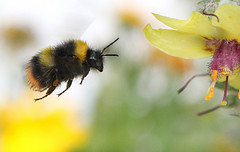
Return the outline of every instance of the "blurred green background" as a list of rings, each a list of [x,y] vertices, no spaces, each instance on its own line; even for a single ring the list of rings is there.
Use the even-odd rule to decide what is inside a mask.
[[[211,108],[219,104],[223,94],[223,90],[217,90],[214,98],[209,103],[203,100],[209,86],[210,78],[206,77],[198,78],[189,85],[184,92],[179,95],[177,92],[192,75],[206,72],[208,60],[185,60],[169,56],[152,47],[146,40],[142,31],[145,26],[150,23],[157,28],[161,27],[166,28],[162,24],[157,22],[151,14],[152,12],[176,18],[187,19],[194,10],[196,1],[188,0],[179,1],[175,0],[165,1],[144,0],[138,1],[105,0],[101,1],[93,0],[88,1],[76,0],[31,1],[1,0],[0,5],[0,52],[1,60],[0,69],[1,73],[0,86],[0,151],[7,152],[114,152],[219,152],[240,152],[240,128],[238,108],[223,108],[198,118],[197,113]],[[121,39],[108,50],[117,53],[121,56],[117,58],[112,57],[106,58],[104,73],[91,72],[80,87],[80,79],[75,80],[72,87],[59,98],[55,95],[65,88],[65,83],[46,99],[35,103],[33,99],[41,96],[45,93],[40,93],[30,90],[25,77],[25,66],[32,56],[45,47],[56,45],[68,39],[79,39],[87,41],[90,47],[101,49],[117,37]]]

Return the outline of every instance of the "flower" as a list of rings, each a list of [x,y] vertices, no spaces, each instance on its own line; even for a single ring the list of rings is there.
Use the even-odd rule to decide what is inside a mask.
[[[25,25],[21,26],[13,25],[9,25],[1,29],[1,33],[0,35],[3,40],[4,40],[4,44],[6,44],[10,49],[14,51],[18,51],[25,47],[26,46],[30,44],[35,42],[35,38],[34,35],[32,31],[29,27]]]
[[[226,81],[225,84],[224,96],[221,104],[226,105],[227,90],[228,84],[237,89],[240,89],[240,82],[239,84],[240,76],[239,70],[240,62],[240,22],[239,18],[240,14],[240,7],[235,5],[228,4],[224,4],[217,8],[215,15],[196,12],[193,12],[188,20],[180,20],[153,14],[157,19],[166,25],[177,30],[159,29],[153,29],[151,25],[147,25],[144,30],[145,36],[151,44],[167,54],[181,58],[194,59],[204,58],[212,56],[212,60],[209,66],[209,72],[212,76],[212,81],[206,96],[204,100],[210,100],[214,95],[214,87],[217,81]],[[207,15],[214,16],[210,20]],[[240,98],[240,92],[239,95]]]
[[[40,102],[36,104],[33,100],[33,96],[31,92],[23,92],[26,94],[22,96],[24,97],[19,97],[16,102],[9,103],[5,106],[1,105],[0,110],[0,125],[1,129],[0,134],[0,151],[7,152],[44,152],[60,152],[69,151],[77,147],[77,146],[81,147],[85,146],[86,142],[88,139],[88,130],[83,125],[79,124],[79,119],[74,111],[74,108],[69,107],[66,105],[58,104],[50,105],[51,101],[46,104]]]

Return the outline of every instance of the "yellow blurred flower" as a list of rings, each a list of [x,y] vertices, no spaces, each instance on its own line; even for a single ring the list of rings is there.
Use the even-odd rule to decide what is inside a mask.
[[[0,108],[0,123],[1,129],[0,133],[1,137],[0,146],[0,151],[7,152],[64,152],[69,151],[74,148],[84,146],[88,137],[88,132],[86,128],[79,124],[79,119],[74,112],[73,108],[67,108],[66,104],[65,106],[58,106],[55,101],[55,105],[51,105],[51,101],[46,103],[42,102],[35,103],[33,100],[33,96],[28,95],[32,93],[27,92],[25,96],[19,99],[16,102]]]
[[[144,32],[146,37],[151,44],[167,54],[178,57],[190,59],[204,58],[208,57],[213,56],[211,63],[209,65],[209,74],[212,74],[212,82],[205,98],[206,100],[210,100],[214,95],[214,91],[213,89],[217,81],[226,81],[223,99],[221,103],[222,105],[226,105],[227,89],[228,83],[236,89],[240,89],[240,82],[239,84],[240,76],[239,72],[240,60],[240,49],[239,45],[240,37],[240,22],[239,18],[240,12],[240,7],[230,4],[226,4],[221,6],[216,10],[215,14],[202,14],[197,12],[193,12],[188,20],[180,20],[162,16],[155,14],[154,15],[157,19],[165,24],[170,27],[177,30],[158,29],[154,29],[149,25],[145,26]],[[214,16],[211,21],[206,15]]]
[[[145,24],[144,23],[144,18],[140,18],[141,15],[138,14],[142,11],[137,10],[134,6],[128,7],[130,6],[122,8],[121,8],[119,12],[119,15],[123,23],[129,25],[134,26],[139,28],[143,28]]]
[[[9,25],[5,27],[4,27],[1,32],[2,32],[2,35],[1,35],[3,39],[5,44],[7,44],[8,47],[15,51],[16,50],[18,50],[27,45],[34,42],[34,37],[33,33],[28,26],[21,26],[13,25]]]

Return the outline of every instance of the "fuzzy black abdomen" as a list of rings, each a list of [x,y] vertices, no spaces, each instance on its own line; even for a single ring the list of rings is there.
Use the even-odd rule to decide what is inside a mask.
[[[35,79],[36,80],[38,81],[38,85],[40,85],[38,87],[42,89],[47,88],[52,85],[53,82],[56,77],[54,72],[53,68],[45,67],[45,66],[41,64],[39,55],[34,56],[30,61],[29,66],[31,70],[32,71],[30,71],[32,75]]]

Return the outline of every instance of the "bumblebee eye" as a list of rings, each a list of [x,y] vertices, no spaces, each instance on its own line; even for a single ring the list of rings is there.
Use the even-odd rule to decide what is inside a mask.
[[[95,65],[96,63],[94,59],[90,59],[89,62],[91,65]]]

